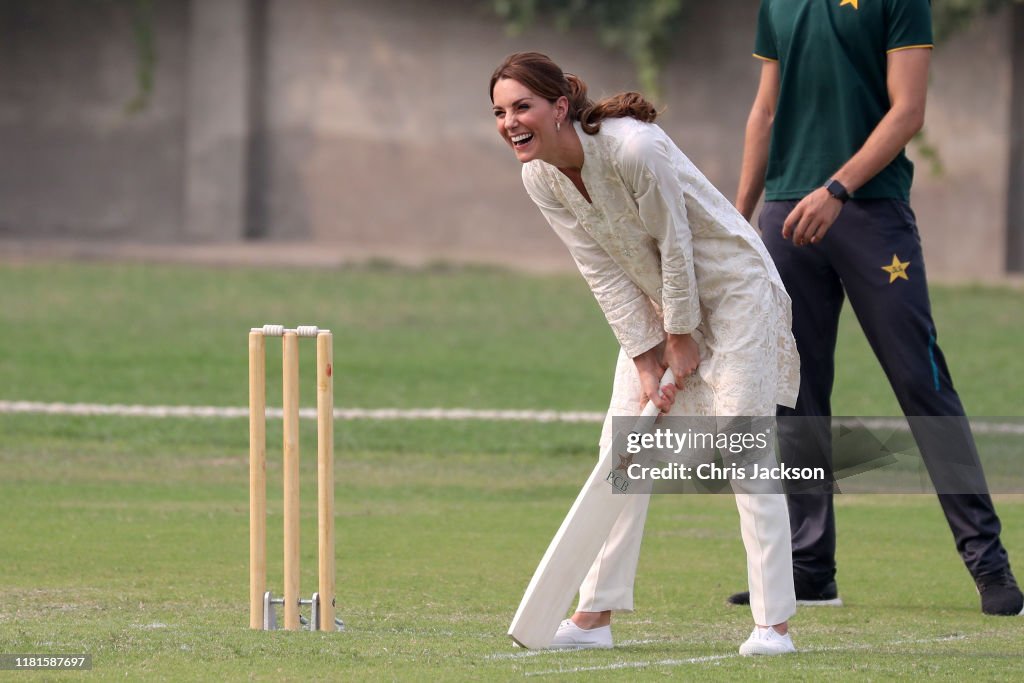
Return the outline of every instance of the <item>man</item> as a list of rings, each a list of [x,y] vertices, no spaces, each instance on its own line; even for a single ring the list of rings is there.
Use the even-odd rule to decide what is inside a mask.
[[[931,315],[919,236],[908,202],[913,169],[903,149],[923,124],[932,40],[929,0],[761,0],[754,56],[763,61],[760,84],[747,125],[737,208],[749,220],[763,189],[766,200],[759,221],[763,239],[793,300],[793,329],[801,360],[800,394],[795,410],[779,408],[779,416],[801,416],[803,420],[780,421],[781,452],[785,459],[828,458],[830,401],[838,320],[844,297],[848,298],[906,416],[949,416],[956,427],[940,443],[915,429],[919,449],[934,480],[942,475],[942,447],[975,464],[980,486],[967,492],[938,495],[959,552],[980,593],[984,614],[1021,615],[1024,603],[1000,539],[1001,525],[986,490],[972,436],[964,412],[938,345]],[[800,604],[841,604],[835,581],[835,526],[831,486],[789,496],[796,596]],[[745,604],[750,596],[742,592],[728,598],[732,604]]]

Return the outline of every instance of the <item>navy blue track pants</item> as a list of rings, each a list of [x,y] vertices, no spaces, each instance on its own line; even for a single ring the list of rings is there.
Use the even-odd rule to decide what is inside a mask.
[[[783,223],[797,201],[765,202],[759,221],[762,237],[793,301],[793,330],[801,360],[800,395],[795,409],[779,408],[779,416],[830,416],[838,322],[844,299],[848,298],[858,320],[893,389],[905,416],[964,416],[964,412],[940,348],[932,318],[920,240],[914,214],[906,201],[880,199],[847,201],[836,222],[819,244],[799,247],[781,237]],[[1000,540],[1000,522],[982,481],[981,493],[942,494],[938,497],[962,560],[974,578],[999,572],[1008,567],[1008,558]],[[789,496],[794,568],[798,580],[818,586],[834,579],[836,535],[831,486]],[[784,421],[780,421],[780,448],[783,459],[805,462],[830,458],[827,427],[815,438],[787,438]],[[927,437],[915,432],[918,447],[938,490],[942,459]],[[977,451],[965,419],[952,447],[976,463]],[[945,449],[951,447],[948,434],[943,436]]]

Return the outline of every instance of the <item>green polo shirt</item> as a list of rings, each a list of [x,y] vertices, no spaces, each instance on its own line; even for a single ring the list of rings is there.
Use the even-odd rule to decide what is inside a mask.
[[[765,187],[767,200],[799,199],[821,186],[862,147],[869,135],[890,108],[886,77],[887,53],[902,49],[932,47],[930,0],[761,0],[754,57],[779,62],[781,84],[772,131]],[[857,198],[909,198],[914,166],[903,151],[887,166],[853,195]]]

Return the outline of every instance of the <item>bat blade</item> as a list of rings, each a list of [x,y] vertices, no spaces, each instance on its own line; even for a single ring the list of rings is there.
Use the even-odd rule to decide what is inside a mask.
[[[508,635],[520,646],[531,649],[549,648],[558,627],[615,521],[624,508],[628,498],[624,495],[613,495],[610,483],[605,482],[611,463],[612,452],[610,448],[600,459],[546,551],[533,576],[509,628]]]
[[[548,547],[533,576],[509,628],[508,635],[520,646],[531,649],[544,649],[550,646],[558,627],[614,524],[629,500],[627,495],[614,494],[612,485],[607,479],[614,466],[614,440],[601,453],[597,463]],[[658,407],[649,402],[634,427],[634,431],[645,431],[658,415]],[[675,383],[671,372],[667,370],[661,384]]]

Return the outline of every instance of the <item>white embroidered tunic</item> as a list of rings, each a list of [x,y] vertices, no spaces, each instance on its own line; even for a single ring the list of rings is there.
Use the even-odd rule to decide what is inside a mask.
[[[692,334],[702,351],[698,375],[713,388],[715,403],[700,412],[727,411],[734,415],[751,414],[756,405],[794,405],[799,387],[799,361],[791,331],[791,302],[771,259],[753,228],[678,148],[660,127],[631,118],[604,119],[599,132],[591,137],[575,124],[584,152],[582,180],[593,203],[588,202],[568,177],[546,162],[532,161],[522,167],[526,190],[567,247],[594,294],[624,352],[632,358],[664,341],[665,333]]]

